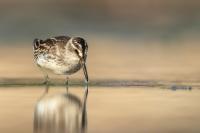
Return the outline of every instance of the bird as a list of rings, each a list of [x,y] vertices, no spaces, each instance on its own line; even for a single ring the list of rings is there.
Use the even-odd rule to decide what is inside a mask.
[[[86,62],[88,50],[88,45],[85,39],[81,37],[60,36],[58,36],[54,37],[48,38],[44,40],[40,39],[34,39],[33,44],[33,51],[34,59],[38,67],[42,70],[45,75],[45,83],[47,87],[46,90],[48,92],[49,83],[49,79],[48,75],[49,73],[53,73],[59,75],[66,75],[66,81],[67,91],[68,89],[68,76],[73,74],[80,70],[82,67],[84,73],[86,86],[87,84],[88,86],[88,75],[87,71]]]

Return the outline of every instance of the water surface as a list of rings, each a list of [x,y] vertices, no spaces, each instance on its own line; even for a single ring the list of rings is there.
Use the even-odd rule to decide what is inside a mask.
[[[84,127],[88,133],[120,133],[124,132],[128,133],[139,132],[180,132],[184,133],[193,132],[200,132],[199,122],[200,124],[200,113],[199,115],[200,106],[199,102],[200,98],[200,89],[184,90],[179,90],[175,91],[168,89],[163,89],[156,87],[155,88],[149,87],[89,87],[89,94],[87,98],[87,102],[85,119],[88,123]],[[1,87],[0,92],[0,132],[5,133],[30,133],[34,131],[34,128],[36,117],[35,111],[37,110],[38,104],[44,97],[43,93],[45,88],[42,85],[37,87]],[[43,109],[48,108],[47,106],[51,101],[53,97],[61,100],[52,100],[55,101],[59,101],[59,107],[64,107],[65,109],[60,108],[56,114],[61,114],[66,117],[60,120],[62,121],[57,122],[57,129],[60,128],[67,127],[65,123],[74,125],[72,120],[80,115],[83,108],[84,88],[80,87],[70,87],[69,92],[71,97],[66,96],[66,92],[65,87],[57,87],[55,86],[50,88],[49,94],[45,95],[45,100],[42,105]],[[48,117],[42,115],[40,121],[50,119],[51,114],[47,115]],[[82,121],[79,119],[75,125],[76,126],[81,126]],[[69,111],[71,107],[71,112],[58,112],[65,110]],[[70,118],[66,116],[74,116],[69,113],[75,114],[75,116]]]

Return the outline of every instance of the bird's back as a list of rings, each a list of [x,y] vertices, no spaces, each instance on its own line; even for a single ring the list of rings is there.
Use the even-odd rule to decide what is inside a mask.
[[[67,44],[70,39],[70,37],[68,36],[56,36],[58,37],[50,38],[49,38],[45,40],[35,39],[34,42],[34,48],[35,52],[37,50],[48,49],[48,50],[53,47],[58,46],[63,47]]]

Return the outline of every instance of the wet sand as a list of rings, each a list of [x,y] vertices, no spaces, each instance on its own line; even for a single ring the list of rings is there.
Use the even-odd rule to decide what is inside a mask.
[[[174,91],[167,89],[156,88],[140,87],[90,87],[87,104],[87,117],[88,125],[87,127],[88,133],[119,133],[124,132],[128,133],[139,132],[150,132],[154,133],[156,132],[169,133],[167,132],[195,133],[200,132],[199,122],[200,124],[200,113],[199,115],[200,105],[198,102],[200,99],[200,89],[186,90],[180,90]],[[33,125],[34,111],[36,104],[44,91],[44,87],[40,86],[38,87],[11,87],[5,88],[1,87],[0,92],[0,103],[1,107],[0,112],[0,132],[5,133],[31,133],[33,130]],[[84,92],[82,87],[71,87],[69,91],[74,95],[82,99]],[[65,93],[65,87],[57,87],[55,86],[50,89],[50,94]]]

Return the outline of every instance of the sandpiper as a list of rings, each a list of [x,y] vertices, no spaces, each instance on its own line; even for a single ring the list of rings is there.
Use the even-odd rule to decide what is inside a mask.
[[[37,39],[34,40],[33,45],[34,58],[36,62],[36,63],[42,70],[45,74],[45,82],[47,86],[49,83],[48,72],[52,72],[55,74],[62,75],[66,75],[67,78],[66,83],[68,89],[68,76],[75,73],[82,68],[85,76],[85,81],[87,85],[88,83],[88,77],[86,65],[86,61],[88,48],[87,42],[83,38],[79,37],[59,36],[55,37],[49,38],[45,40]]]

